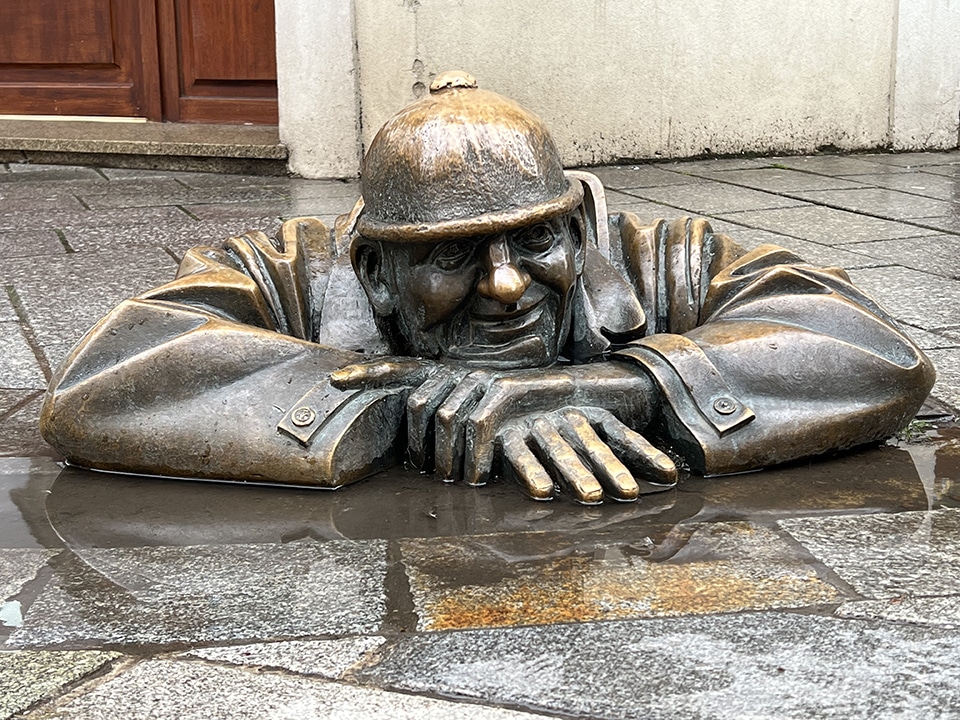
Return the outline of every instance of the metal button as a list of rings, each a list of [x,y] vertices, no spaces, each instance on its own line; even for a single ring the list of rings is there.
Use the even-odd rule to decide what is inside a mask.
[[[736,401],[726,397],[722,397],[715,400],[713,407],[716,412],[723,415],[730,415],[737,411],[738,405]]]
[[[311,407],[303,406],[298,408],[292,413],[291,418],[293,424],[299,427],[304,427],[313,423],[316,419],[316,413]]]

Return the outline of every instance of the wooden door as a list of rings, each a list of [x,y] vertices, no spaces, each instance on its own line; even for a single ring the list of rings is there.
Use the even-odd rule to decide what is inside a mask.
[[[164,117],[169,120],[182,122],[253,123],[277,124],[277,99],[274,0],[158,0],[158,12]]]
[[[155,0],[0,0],[0,114],[33,114],[135,116],[161,120]]]

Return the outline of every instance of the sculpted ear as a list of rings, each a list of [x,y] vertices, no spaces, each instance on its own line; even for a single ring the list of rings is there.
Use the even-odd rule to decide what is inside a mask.
[[[366,239],[358,236],[351,245],[351,259],[354,270],[367,296],[376,315],[385,316],[389,315],[393,312],[396,302],[396,295],[385,264],[385,258],[382,246],[378,241]]]

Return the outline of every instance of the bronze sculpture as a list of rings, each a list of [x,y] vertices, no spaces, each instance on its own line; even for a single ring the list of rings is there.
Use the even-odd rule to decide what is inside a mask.
[[[286,221],[274,239],[256,231],[186,253],[175,280],[122,304],[87,334],[52,381],[40,420],[43,436],[75,465],[168,476],[337,487],[396,463],[404,446],[412,465],[476,485],[501,472],[515,475],[531,497],[548,499],[561,487],[582,503],[629,499],[676,483],[675,457],[704,475],[743,471],[885,438],[906,424],[920,407],[935,379],[931,364],[873,301],[854,287],[841,269],[813,267],[785,249],[765,245],[749,253],[701,219],[643,224],[631,213],[607,214],[601,181],[589,173],[566,171],[540,118],[458,72],[438,76],[429,95],[402,110],[380,130],[363,161],[360,202],[330,230],[313,218]]]

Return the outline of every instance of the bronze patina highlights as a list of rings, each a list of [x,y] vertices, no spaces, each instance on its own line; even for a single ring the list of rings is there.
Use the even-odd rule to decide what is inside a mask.
[[[71,462],[83,467],[170,476],[326,487],[339,487],[407,459],[446,480],[482,484],[495,475],[512,474],[535,499],[566,492],[582,503],[633,499],[676,483],[676,458],[703,474],[743,471],[882,439],[907,424],[934,383],[933,366],[882,310],[837,268],[816,268],[789,251],[768,244],[748,252],[703,220],[645,221],[630,213],[608,213],[601,181],[589,173],[566,171],[542,121],[509,99],[479,88],[466,72],[439,75],[429,94],[401,111],[378,132],[363,162],[360,202],[330,230],[314,217],[287,220],[274,238],[256,231],[186,253],[175,280],[123,303],[87,333],[52,380],[41,417],[43,436]]]

